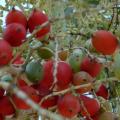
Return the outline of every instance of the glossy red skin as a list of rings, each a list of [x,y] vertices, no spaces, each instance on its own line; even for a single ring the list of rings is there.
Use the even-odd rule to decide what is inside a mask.
[[[11,61],[12,57],[12,48],[9,44],[9,43],[4,40],[0,40],[0,66],[6,65],[7,64]]]
[[[26,93],[34,102],[39,103],[40,101],[40,97],[37,93],[36,90],[31,87],[27,86],[23,86],[22,88],[21,86],[22,91]],[[26,102],[15,95],[12,96],[13,101],[18,109],[20,109],[27,110],[32,108],[26,103]]]
[[[92,44],[95,49],[99,52],[105,55],[109,55],[113,54],[116,49],[118,45],[118,42],[116,36],[114,36],[111,32],[103,30],[98,30],[100,31],[95,32],[92,37]]]
[[[3,97],[3,96],[5,92],[6,91],[2,88],[0,88],[0,98]]]
[[[98,114],[97,112],[94,116],[90,117],[94,120],[99,120],[100,115],[101,115],[99,111]],[[86,120],[91,120],[88,118],[86,118]]]
[[[63,61],[59,61],[58,63],[57,72],[57,83],[56,83],[58,87],[62,89],[63,88],[67,86],[68,86],[72,79],[73,74],[72,71],[72,70],[68,63],[67,63]],[[40,88],[44,88],[48,89],[52,86],[54,78],[53,77],[53,69],[54,71],[53,66],[54,68],[53,63],[53,61],[47,61],[44,65],[44,73],[43,80],[40,81],[39,86],[39,90]]]
[[[21,45],[25,40],[26,36],[26,31],[23,25],[16,23],[11,23],[13,24],[9,24],[6,28],[3,34],[4,39],[13,47],[17,47]]]
[[[39,26],[48,21],[48,19],[47,15],[42,12],[42,11],[34,9],[31,14],[28,20],[28,27],[31,34],[35,28]],[[37,32],[36,37],[39,38],[43,38],[46,34],[50,32],[50,24],[48,24],[48,25],[44,27],[40,30]]]
[[[22,11],[17,10],[14,8],[7,14],[6,18],[6,22],[5,20],[6,24],[7,25],[8,25],[12,23],[18,23],[24,26],[26,30],[27,26],[27,19],[25,15],[24,15]]]
[[[0,114],[3,114],[1,115],[6,116],[11,115],[15,113],[15,110],[12,104],[7,96],[2,96],[4,97],[0,98],[0,106],[1,110],[0,108]]]
[[[104,84],[101,84],[97,91],[96,90],[96,95],[99,96],[100,96],[107,100],[109,98],[109,94],[108,90]]]
[[[91,60],[89,57],[85,57],[82,62],[80,66],[80,70],[83,71],[84,71],[90,74],[92,77],[97,77],[95,76],[99,75],[100,71],[101,73],[102,64],[99,63],[98,60],[94,59]]]
[[[85,107],[87,110],[87,112],[84,110],[84,108],[82,106],[81,113],[83,116],[87,116],[87,113],[88,112],[90,115],[90,116],[94,116],[99,110],[100,109],[100,105],[98,101],[96,99],[88,97],[84,95],[81,95],[80,98],[81,101],[82,99],[82,103],[83,102]]]
[[[0,120],[4,120],[4,117],[1,113],[0,116]]]
[[[20,89],[21,88],[28,85],[25,81],[26,80],[20,79],[17,80],[17,85]]]
[[[41,107],[45,108],[49,108],[54,106],[57,105],[58,100],[58,96],[53,96],[49,98],[48,99],[43,101],[41,105]]]
[[[25,63],[24,62],[24,58],[21,57],[21,55],[17,56],[16,59],[11,63],[17,65]]]
[[[63,116],[69,118],[71,118],[78,114],[78,113],[80,110],[80,104],[78,98],[74,96],[71,94],[66,94],[62,99],[61,97],[59,101],[58,102],[58,112]]]

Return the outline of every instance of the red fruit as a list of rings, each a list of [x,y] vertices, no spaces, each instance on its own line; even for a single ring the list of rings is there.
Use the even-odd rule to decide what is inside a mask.
[[[59,61],[58,63],[57,72],[57,84],[59,88],[65,88],[63,87],[68,86],[69,82],[70,83],[72,79],[72,70],[68,63],[67,63],[63,61]],[[54,65],[53,67],[54,62],[52,61],[47,61],[44,65],[44,73],[43,80],[41,80],[39,85],[43,87],[44,86],[46,88],[50,88],[52,84],[54,79],[53,77]]]
[[[90,114],[90,116],[94,116],[99,111],[100,108],[100,105],[99,102],[96,99],[92,98],[82,95],[80,96],[80,100],[82,100],[83,103],[86,109],[85,111],[84,107],[82,106],[81,113],[83,116],[87,116],[87,112]],[[87,111],[86,111],[87,110]]]
[[[1,115],[6,116],[11,115],[15,113],[15,110],[12,104],[7,96],[2,96],[4,97],[0,98],[0,106],[1,110],[0,108],[0,114],[3,114]]]
[[[0,66],[2,66],[8,64],[12,58],[12,49],[10,45],[9,46],[9,42],[8,44],[5,40],[0,40]]]
[[[101,72],[101,68],[102,66],[97,59],[92,59],[88,57],[85,57],[82,62],[80,66],[80,70],[83,71],[87,72],[88,73],[93,77],[95,77]]]
[[[86,72],[83,71],[75,73],[73,77],[72,82],[74,85],[82,85],[90,83],[89,84],[87,87],[83,87],[76,90],[78,93],[83,94],[83,93],[91,91],[92,87],[93,78]]]
[[[54,106],[57,105],[58,97],[59,96],[53,96],[49,98],[48,99],[43,101],[41,105],[43,108],[49,108]]]
[[[34,9],[31,14],[28,20],[28,27],[30,32],[32,33],[34,29],[40,25],[41,25],[49,20],[48,19],[48,18],[46,14],[42,11],[41,11]],[[40,30],[37,32],[36,37],[39,38],[43,38],[46,34],[50,32],[50,24],[48,24],[48,25],[44,27]]]
[[[13,23],[18,23],[24,26],[26,30],[27,26],[27,21],[26,17],[23,13],[22,11],[17,10],[14,8],[7,14],[6,19],[6,25]]]
[[[109,94],[108,90],[104,84],[101,84],[96,92],[97,97],[98,96],[102,96],[104,99],[108,99],[109,98]]]
[[[1,113],[0,116],[0,120],[4,120],[4,117]]]
[[[5,92],[6,91],[2,88],[0,88],[0,98],[3,97],[3,96]]]
[[[93,119],[91,120],[99,120],[101,114],[99,113],[101,112],[97,112],[94,116],[90,117]],[[86,120],[90,120],[92,119],[86,118]]]
[[[23,25],[16,23],[11,23],[13,24],[9,24],[6,28],[4,32],[4,39],[9,42],[11,46],[16,47],[21,45],[24,41],[26,37],[26,31]]]
[[[24,59],[25,58],[21,57],[21,55],[18,55],[14,60],[13,62],[12,60],[12,64],[19,65],[19,64],[23,64],[24,63]]]
[[[34,102],[39,103],[40,99],[40,97],[37,92],[36,90],[31,87],[27,86],[23,86],[22,88],[21,86],[21,90],[27,94]],[[26,103],[27,102],[21,99],[15,95],[12,96],[13,101],[18,109],[21,109],[26,110],[32,108]]]
[[[71,94],[66,94],[65,96],[58,101],[58,110],[61,115],[66,117],[71,118],[78,114],[78,113],[80,110],[80,106],[78,98],[74,96]]]
[[[118,42],[116,36],[114,36],[111,32],[103,30],[98,30],[100,31],[95,32],[92,37],[92,43],[94,48],[99,52],[105,55],[109,55],[113,54],[116,49],[118,45]]]
[[[25,81],[26,80],[21,79],[18,79],[17,82],[18,87],[21,88],[28,85]]]

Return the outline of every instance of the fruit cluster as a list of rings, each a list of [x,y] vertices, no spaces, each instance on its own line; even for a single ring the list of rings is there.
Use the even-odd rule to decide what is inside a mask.
[[[37,53],[37,58],[31,57],[32,55],[28,59],[22,56],[21,54],[14,58],[15,54],[15,49],[25,44],[28,40],[26,36],[29,34],[33,36],[33,40],[38,41],[44,41],[45,37],[50,31],[51,25],[47,16],[44,12],[37,9],[34,9],[28,19],[26,17],[22,11],[17,10],[14,8],[6,15],[6,26],[3,33],[3,37],[0,41],[0,67],[2,68],[7,65],[16,67],[17,66],[21,68],[22,70],[17,78],[14,74],[4,75],[0,78],[1,81],[13,83],[22,91],[26,93],[29,97],[31,99],[41,107],[46,109],[53,108],[64,117],[71,118],[78,116],[82,116],[86,118],[86,120],[92,119],[95,120],[102,120],[101,113],[110,114],[100,109],[107,107],[100,102],[98,98],[94,98],[94,94],[102,97],[102,101],[106,102],[109,98],[109,93],[106,85],[102,83],[95,89],[94,83],[95,78],[100,74],[104,65],[102,63],[98,58],[91,56],[87,54],[82,50],[78,48],[73,50],[70,54],[68,50],[58,51],[58,57],[59,57],[57,61],[54,60],[54,52],[43,44],[42,46],[37,47],[37,51],[35,48],[36,55]],[[32,108],[24,101],[13,93],[8,91],[3,88],[0,88],[0,107],[3,109],[0,109],[0,120],[3,120],[5,116],[12,115],[15,113],[16,109],[28,110]],[[111,32],[103,30],[99,30],[93,34],[91,40],[92,44],[96,51],[104,55],[113,55],[118,46],[118,41],[116,37]],[[116,72],[116,76],[119,77],[119,72],[117,72],[120,67],[118,59],[120,55],[116,53],[114,58],[115,63],[114,68]],[[86,96],[85,93],[92,93],[92,98]],[[47,22],[49,23],[44,26],[40,27],[42,25]],[[23,80],[22,78],[22,74],[26,74]],[[33,34],[36,29],[37,29],[37,33]],[[93,91],[95,92],[93,95]],[[38,29],[36,28],[41,27]]]

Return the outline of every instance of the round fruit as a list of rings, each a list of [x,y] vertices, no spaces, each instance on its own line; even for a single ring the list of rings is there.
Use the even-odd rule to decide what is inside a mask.
[[[38,49],[38,55],[43,59],[50,59],[54,54],[52,50],[46,47],[42,47]]]
[[[20,56],[22,55],[18,55],[12,62],[12,64],[16,65],[20,65],[24,63],[24,58]]]
[[[29,85],[25,82],[25,80],[19,78],[18,80],[17,78],[17,86],[20,88],[24,86],[25,86]]]
[[[75,73],[73,77],[72,81],[74,85],[83,85],[89,83],[90,83],[90,85],[86,87],[77,89],[76,91],[81,94],[82,94],[86,92],[91,91],[92,87],[92,83],[93,79],[87,72],[81,71],[82,72]]]
[[[99,96],[103,97],[104,99],[108,99],[109,98],[109,94],[108,90],[104,84],[101,84],[98,88],[98,90],[96,90],[96,95]]]
[[[11,23],[13,24],[9,24],[6,28],[3,34],[4,34],[4,38],[11,46],[16,47],[21,45],[24,41],[26,37],[26,31],[23,25],[16,23]]]
[[[27,94],[34,102],[39,103],[40,101],[40,97],[35,89],[29,86],[25,86],[21,87],[21,90]],[[32,108],[26,103],[27,102],[23,100],[18,97],[19,96],[14,95],[13,94],[12,99],[18,109],[21,109],[26,110]]]
[[[6,25],[13,23],[18,23],[24,26],[26,30],[27,26],[27,20],[25,16],[22,11],[17,10],[14,8],[7,14],[6,19]]]
[[[42,80],[43,74],[43,66],[41,65],[41,61],[37,60],[33,60],[35,61],[32,61],[27,64],[25,72],[28,78],[31,82],[37,82],[41,80]]]
[[[57,83],[56,83],[59,88],[63,88],[63,87],[68,85],[71,81],[72,79],[72,77],[73,73],[72,75],[72,70],[68,63],[67,63],[63,61],[59,61],[58,63],[57,72]],[[44,65],[44,75],[42,80],[41,80],[39,85],[43,87],[44,85],[44,87],[49,89],[50,88],[52,84],[54,79],[53,76],[54,66],[54,62],[52,61],[47,61]]]
[[[78,98],[74,96],[71,94],[67,94],[62,97],[64,98],[60,98],[59,102],[58,100],[58,110],[61,115],[65,117],[71,118],[78,114],[78,113],[80,110],[80,104]]]
[[[64,61],[68,58],[69,52],[68,50],[62,50],[58,52],[58,55],[61,60]]]
[[[69,59],[69,63],[72,68],[74,72],[79,72],[80,70],[80,65],[85,55],[85,54],[82,50],[78,49],[76,49],[70,54]]]
[[[116,49],[118,45],[118,42],[116,36],[114,36],[111,32],[103,30],[98,30],[100,31],[95,32],[92,37],[92,40],[93,48],[94,46],[96,50],[101,53],[105,55],[109,55],[113,54]]]
[[[6,116],[11,115],[15,113],[15,110],[12,104],[7,96],[2,96],[4,97],[0,98],[0,105],[1,109],[0,110],[0,114],[3,114],[1,115]]]
[[[97,59],[92,59],[88,57],[85,57],[82,62],[80,66],[80,70],[83,71],[87,72],[88,73],[93,77],[96,77],[98,74],[99,76],[99,74],[101,71],[102,66]]]
[[[49,108],[54,106],[57,105],[58,97],[59,96],[53,96],[49,98],[48,99],[43,101],[41,105],[43,108]]]
[[[4,40],[0,40],[0,66],[6,65],[7,64],[11,61],[12,57],[12,49],[10,45]]]
[[[36,9],[34,9],[31,14],[28,20],[28,27],[30,32],[32,33],[34,29],[40,25],[42,25],[42,24],[47,22],[48,21],[48,17],[47,16],[44,12]],[[41,39],[42,38],[48,33],[50,32],[50,24],[47,25],[40,30],[36,33],[36,37]]]
[[[98,101],[96,99],[88,97],[84,95],[81,95],[80,98],[81,102],[82,100],[83,106],[82,104],[81,114],[84,116],[88,116],[89,113],[91,115],[89,116],[94,116],[99,110],[100,109],[100,105]],[[87,113],[88,111],[88,115]],[[91,107],[91,105],[92,105],[92,106]],[[86,109],[85,110],[85,108],[86,108]],[[87,110],[87,111],[86,112],[86,110]]]

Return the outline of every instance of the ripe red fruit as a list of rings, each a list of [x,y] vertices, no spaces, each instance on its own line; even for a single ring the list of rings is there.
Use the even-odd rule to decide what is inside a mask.
[[[111,32],[103,30],[98,30],[100,31],[95,32],[92,37],[92,43],[94,48],[99,52],[105,55],[109,55],[113,54],[116,49],[118,45],[118,42],[116,36],[114,36]]]
[[[66,117],[71,118],[78,114],[78,113],[80,110],[80,106],[78,98],[74,96],[71,94],[66,94],[62,99],[61,97],[59,101],[58,102],[58,110],[61,115]]]
[[[27,20],[25,16],[22,11],[17,10],[14,8],[7,14],[6,19],[6,25],[13,23],[18,23],[24,26],[26,30],[27,26]]]
[[[6,91],[2,88],[0,88],[0,98],[3,97],[3,96],[5,92]]]
[[[23,86],[22,88],[21,86],[21,90],[27,94],[34,102],[38,103],[40,101],[40,97],[35,89],[31,87],[27,86]],[[31,108],[26,102],[15,95],[12,96],[13,101],[18,109],[20,109],[27,110]]]
[[[4,97],[0,98],[0,105],[1,109],[0,110],[0,114],[3,114],[1,115],[6,116],[11,115],[15,113],[15,110],[12,104],[7,96],[2,96]]]
[[[13,62],[12,60],[12,64],[16,65],[20,65],[24,63],[24,61],[25,61],[23,57],[20,56],[22,55],[18,55],[16,58],[16,60],[15,58]]]
[[[17,82],[17,86],[20,88],[24,87],[22,86],[26,86],[29,85],[25,82],[26,81],[22,79],[18,79]]]
[[[4,120],[4,117],[1,113],[0,116],[0,120]]]
[[[24,42],[26,35],[26,31],[23,25],[16,23],[11,23],[13,24],[9,24],[6,28],[3,34],[4,34],[4,39],[9,43],[10,43],[11,46],[15,47],[19,46]]]
[[[100,105],[98,101],[96,99],[92,98],[82,95],[80,97],[80,101],[81,99],[86,109],[85,111],[84,107],[82,105],[81,113],[83,116],[87,116],[87,113],[88,112],[90,115],[90,116],[94,116],[99,110],[100,109]],[[86,113],[86,110],[87,110],[87,111]]]
[[[49,98],[48,99],[43,101],[41,105],[43,108],[49,108],[54,106],[57,105],[58,97],[59,96],[53,96]]]
[[[48,18],[46,14],[42,11],[40,11],[36,9],[34,9],[31,14],[28,20],[28,27],[30,32],[32,33],[34,29],[38,26],[43,24],[44,23],[48,21]],[[48,24],[48,25],[44,27],[40,30],[37,32],[36,37],[39,38],[43,38],[46,34],[50,32],[50,24]]]
[[[98,96],[102,96],[104,99],[108,99],[109,98],[109,94],[108,90],[104,84],[101,84],[96,92],[97,97]]]
[[[8,64],[12,58],[12,49],[10,45],[9,46],[9,42],[8,44],[5,40],[0,40],[0,66],[2,66]]]
[[[80,66],[80,70],[83,71],[87,72],[88,73],[93,77],[96,77],[101,71],[102,66],[97,59],[92,59],[88,57],[85,57],[82,62]]]

